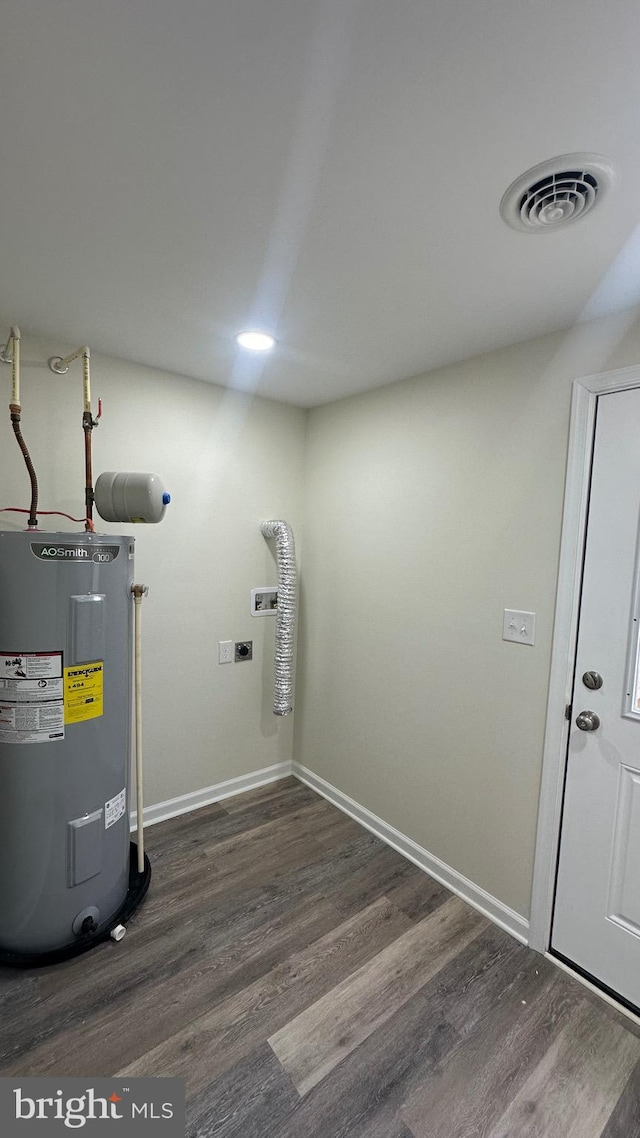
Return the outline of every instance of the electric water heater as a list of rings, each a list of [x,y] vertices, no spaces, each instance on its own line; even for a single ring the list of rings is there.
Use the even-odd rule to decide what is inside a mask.
[[[134,539],[86,532],[82,534],[35,532],[0,532],[0,942],[0,958],[80,951],[83,944],[110,933],[120,914],[124,916],[131,893],[145,888],[130,867],[129,803],[132,699],[132,648]]]

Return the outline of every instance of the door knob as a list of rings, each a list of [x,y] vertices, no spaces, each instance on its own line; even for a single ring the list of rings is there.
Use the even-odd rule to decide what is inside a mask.
[[[601,722],[599,717],[594,711],[586,710],[578,714],[576,721],[576,725],[580,730],[589,732],[597,730],[599,727]]]

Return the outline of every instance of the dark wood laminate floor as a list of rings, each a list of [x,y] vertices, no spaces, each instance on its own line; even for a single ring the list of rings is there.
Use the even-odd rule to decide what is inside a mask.
[[[58,967],[23,973],[0,971],[0,1074],[177,1075],[186,1079],[190,1138],[640,1138],[640,1037],[624,1019],[544,959],[526,949],[304,786],[289,779],[151,828],[146,835],[155,873],[148,900],[130,924],[126,938]]]

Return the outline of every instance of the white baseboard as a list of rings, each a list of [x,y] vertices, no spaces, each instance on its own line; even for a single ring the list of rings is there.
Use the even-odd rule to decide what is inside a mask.
[[[298,763],[292,762],[292,774],[392,847],[519,941],[528,944],[529,921],[393,827],[326,781]]]
[[[280,779],[291,776],[292,772],[292,763],[287,761],[218,783],[144,808],[143,814],[145,827],[158,823]],[[135,810],[130,815],[131,832],[137,830],[137,820]]]
[[[318,793],[445,886],[522,943],[528,944],[529,922],[520,915],[383,820],[320,777],[298,763],[283,762],[278,764],[218,783],[144,808],[145,827],[158,823],[292,775]],[[135,810],[130,816],[131,832],[137,830]]]

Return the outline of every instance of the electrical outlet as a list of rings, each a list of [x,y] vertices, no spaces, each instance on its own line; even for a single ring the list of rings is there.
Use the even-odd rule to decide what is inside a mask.
[[[535,635],[536,613],[504,609],[502,640],[529,645],[534,645]]]
[[[234,645],[232,641],[219,641],[219,664],[224,664],[234,662]]]
[[[247,641],[243,642],[235,642],[235,662],[242,662],[252,660],[252,641]]]

